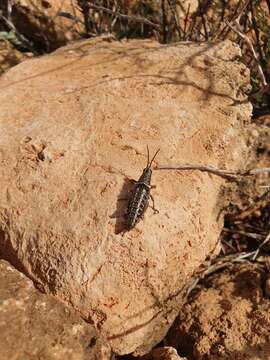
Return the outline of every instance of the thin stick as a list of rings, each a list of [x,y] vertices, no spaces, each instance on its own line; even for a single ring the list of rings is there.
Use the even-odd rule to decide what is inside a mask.
[[[161,0],[161,5],[162,21],[162,38],[163,38],[162,40],[165,45],[167,41],[167,18],[166,13],[165,0]]]
[[[178,15],[176,8],[177,4],[172,4],[170,0],[168,0],[168,4],[169,4],[171,10],[174,17],[175,24],[176,28],[176,31],[178,32],[179,42],[181,39],[181,34],[183,31],[181,27]]]
[[[187,296],[190,296],[189,295],[194,288],[198,285],[199,281],[203,280],[206,277],[216,272],[217,271],[232,265],[232,263],[241,263],[243,262],[252,260],[252,258],[255,255],[256,251],[252,251],[250,252],[244,252],[236,254],[228,255],[222,256],[224,257],[219,257],[213,260],[211,265],[208,267],[197,276],[189,287],[187,291]]]
[[[114,26],[116,25],[117,21],[117,16],[115,16],[112,21],[110,25],[110,32],[113,32]],[[113,11],[117,11],[118,7],[119,9],[117,2],[114,4]]]
[[[258,240],[262,240],[264,237],[263,235],[255,233],[248,232],[234,229],[230,229],[224,228],[221,230],[228,233],[238,234],[251,238]]]
[[[253,0],[248,0],[244,2],[242,6],[241,5],[238,13],[235,19],[234,17],[232,20],[234,20],[238,22],[240,21],[240,19],[242,16],[244,12],[247,8],[248,6],[252,1]]]
[[[224,244],[235,252],[236,252],[236,250],[234,246],[227,241],[223,239],[221,241],[221,245]],[[225,250],[224,253],[225,255]]]
[[[261,62],[263,62],[265,58],[265,54],[263,54],[263,48],[260,43],[260,33],[257,24],[256,16],[254,6],[255,6],[254,3],[251,2],[251,7],[250,5],[251,11],[251,18],[253,27],[256,37],[256,48],[258,52],[260,59]]]
[[[183,33],[184,31],[183,38],[184,42],[186,39],[186,37],[187,26],[190,10],[190,4],[189,2],[188,7],[184,21],[184,29]]]
[[[209,172],[218,176],[219,176],[231,179],[236,179],[243,176],[253,176],[262,173],[270,173],[270,168],[260,168],[248,170],[236,170],[238,171],[219,169],[214,167],[210,165],[207,166],[194,164],[185,164],[187,165],[182,165],[168,166],[170,165],[162,166],[158,166],[154,169],[157,170],[198,170],[204,172]]]
[[[209,37],[209,35],[207,29],[206,23],[205,14],[207,11],[207,7],[205,12],[205,10],[202,5],[200,0],[198,1],[199,5],[199,12],[201,19],[204,31],[205,42],[206,41],[208,41]]]
[[[266,168],[257,168],[250,170],[249,171],[250,175],[255,175],[263,173],[267,173],[270,172],[270,168],[264,167]]]
[[[230,19],[230,23],[231,22],[240,17],[247,6],[249,2],[249,0],[241,6],[240,0],[239,2],[238,2],[234,11],[232,15],[231,13]],[[220,37],[223,35],[222,39],[224,40],[226,39],[229,32],[230,31],[226,29],[229,27],[225,26],[224,26],[219,35],[217,36]]]
[[[252,259],[253,260],[255,261],[261,249],[265,244],[269,242],[270,238],[270,232],[269,232],[264,241],[260,244],[255,253]]]
[[[225,21],[225,22],[229,28],[241,37],[246,43],[250,50],[257,65],[259,76],[260,76],[264,91],[268,91],[269,89],[269,85],[267,82],[261,66],[257,55],[255,51],[252,43],[248,36],[241,32],[240,28],[239,23],[238,21],[234,21],[234,23],[235,27],[231,25],[232,24],[227,21]]]
[[[10,22],[11,18],[12,8],[14,4],[13,5],[13,1],[9,0],[7,2],[7,18]]]
[[[206,23],[205,14],[203,14],[201,15],[202,21],[202,22],[204,30],[205,37],[205,41],[208,41],[209,37],[208,30],[207,32],[207,27]]]
[[[81,11],[83,15],[85,30],[86,34],[90,34],[92,27],[92,21],[90,21],[89,9],[90,9],[88,2],[84,0],[85,1],[80,1],[79,3],[81,10]]]
[[[214,273],[219,270],[220,270],[229,266],[233,263],[242,263],[246,261],[256,261],[257,258],[260,251],[264,245],[270,241],[270,231],[262,243],[258,246],[257,250],[249,252],[243,252],[235,254],[226,255],[212,260],[211,264],[204,270],[199,274],[197,276],[189,287],[187,291],[187,296],[190,296],[189,295],[194,288],[198,285],[199,281],[203,280],[206,277]]]
[[[160,31],[160,25],[156,24],[145,18],[133,16],[126,15],[121,13],[117,11],[114,11],[105,7],[101,6],[98,6],[93,4],[89,4],[89,8],[96,9],[94,10],[102,11],[109,14],[114,15],[120,18],[125,19],[136,22],[149,25],[156,29]]]

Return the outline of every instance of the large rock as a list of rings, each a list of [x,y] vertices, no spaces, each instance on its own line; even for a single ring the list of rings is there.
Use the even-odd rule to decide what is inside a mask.
[[[157,187],[152,192],[159,212],[156,216],[150,207],[143,220],[130,232],[123,232],[126,202],[118,199],[127,197],[132,186],[128,178],[138,178],[146,164],[146,145],[153,152],[161,148],[155,163],[193,163],[210,164],[223,168],[238,168],[244,166],[247,147],[245,141],[245,125],[249,120],[251,108],[243,92],[249,85],[249,72],[237,59],[240,55],[239,48],[230,42],[198,45],[184,44],[165,46],[148,41],[111,42],[110,38],[82,42],[60,49],[51,55],[27,61],[10,70],[1,78],[0,91],[1,134],[0,139],[0,213],[1,253],[45,289],[76,309],[104,335],[108,338],[115,352],[143,354],[162,339],[179,311],[188,281],[195,270],[210,253],[218,249],[218,238],[222,225],[219,202],[224,180],[214,175],[198,172],[154,171],[153,182]]]
[[[67,358],[73,360],[94,360],[109,359],[109,348],[98,339],[95,329],[91,326],[83,321],[74,310],[68,308],[62,303],[49,295],[42,294],[34,288],[32,282],[3,260],[0,263],[0,360],[29,359],[60,360]]]

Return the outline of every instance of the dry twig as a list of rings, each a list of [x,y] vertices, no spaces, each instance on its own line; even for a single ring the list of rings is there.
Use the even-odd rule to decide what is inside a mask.
[[[11,0],[8,0],[7,3],[7,18],[10,22],[11,18],[12,8],[14,4],[12,3],[15,1]]]
[[[270,241],[270,232],[269,232],[265,239],[259,246],[255,252],[254,256],[253,256],[252,260],[255,261],[260,251],[264,245]]]
[[[179,40],[181,40],[181,35],[183,32],[182,28],[181,27],[180,22],[176,8],[176,4],[175,1],[172,5],[171,0],[168,0],[168,3],[174,18],[174,19],[176,30],[177,31]]]
[[[89,8],[91,8],[98,11],[102,11],[109,14],[114,15],[117,17],[131,21],[140,23],[145,24],[151,26],[157,30],[161,31],[160,25],[156,24],[149,20],[145,18],[135,16],[131,16],[124,14],[121,13],[117,11],[114,11],[105,7],[92,4],[89,4]]]
[[[260,76],[263,87],[262,89],[264,92],[269,91],[269,85],[266,80],[264,73],[257,54],[255,50],[251,41],[248,36],[243,33],[240,28],[239,21],[239,16],[238,19],[233,22],[234,23],[234,27],[231,23],[227,21],[225,22],[229,28],[241,37],[246,43],[250,50],[255,61],[257,65],[259,76]]]
[[[184,21],[184,25],[183,38],[184,42],[186,40],[187,30],[187,26],[190,13],[190,4],[189,2],[188,7]]]
[[[210,165],[205,165],[207,166],[196,164],[187,164],[185,165],[178,165],[172,166],[168,165],[162,166],[158,166],[154,169],[157,170],[198,170],[204,172],[208,172],[216,175],[219,176],[230,179],[236,179],[240,177],[247,176],[253,176],[262,173],[270,173],[270,168],[259,168],[248,170],[229,170],[219,169],[214,167]]]
[[[161,6],[162,22],[162,40],[164,44],[167,42],[167,18],[166,13],[165,0],[161,0]]]
[[[253,239],[260,240],[264,239],[264,236],[260,234],[248,232],[240,230],[232,229],[223,228],[223,231],[228,233],[239,234]]]
[[[246,252],[242,252],[240,253],[227,255],[213,259],[212,263],[203,271],[197,276],[189,287],[187,291],[187,295],[188,297],[193,289],[197,286],[200,281],[218,271],[219,270],[223,269],[230,266],[234,263],[242,263],[248,261],[254,261],[256,258],[258,254],[257,255],[258,248],[256,251]],[[270,239],[270,235],[269,233],[269,237],[268,242]],[[262,243],[259,247],[260,248],[262,247]],[[266,241],[263,242],[266,243]]]

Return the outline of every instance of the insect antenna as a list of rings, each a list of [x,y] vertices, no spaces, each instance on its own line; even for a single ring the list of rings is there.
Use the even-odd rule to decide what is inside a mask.
[[[149,165],[150,168],[151,166],[153,161],[160,150],[159,148],[154,155]]]
[[[147,144],[147,167],[146,165],[147,169],[150,165],[149,152],[149,148]]]

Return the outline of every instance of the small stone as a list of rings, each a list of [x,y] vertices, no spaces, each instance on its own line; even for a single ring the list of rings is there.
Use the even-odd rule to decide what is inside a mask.
[[[252,137],[256,138],[260,137],[258,136],[260,135],[258,130],[256,129],[252,129],[251,132],[250,131]]]
[[[152,359],[155,360],[186,360],[188,359],[179,356],[176,350],[172,347],[161,347],[153,350],[152,351]]]

